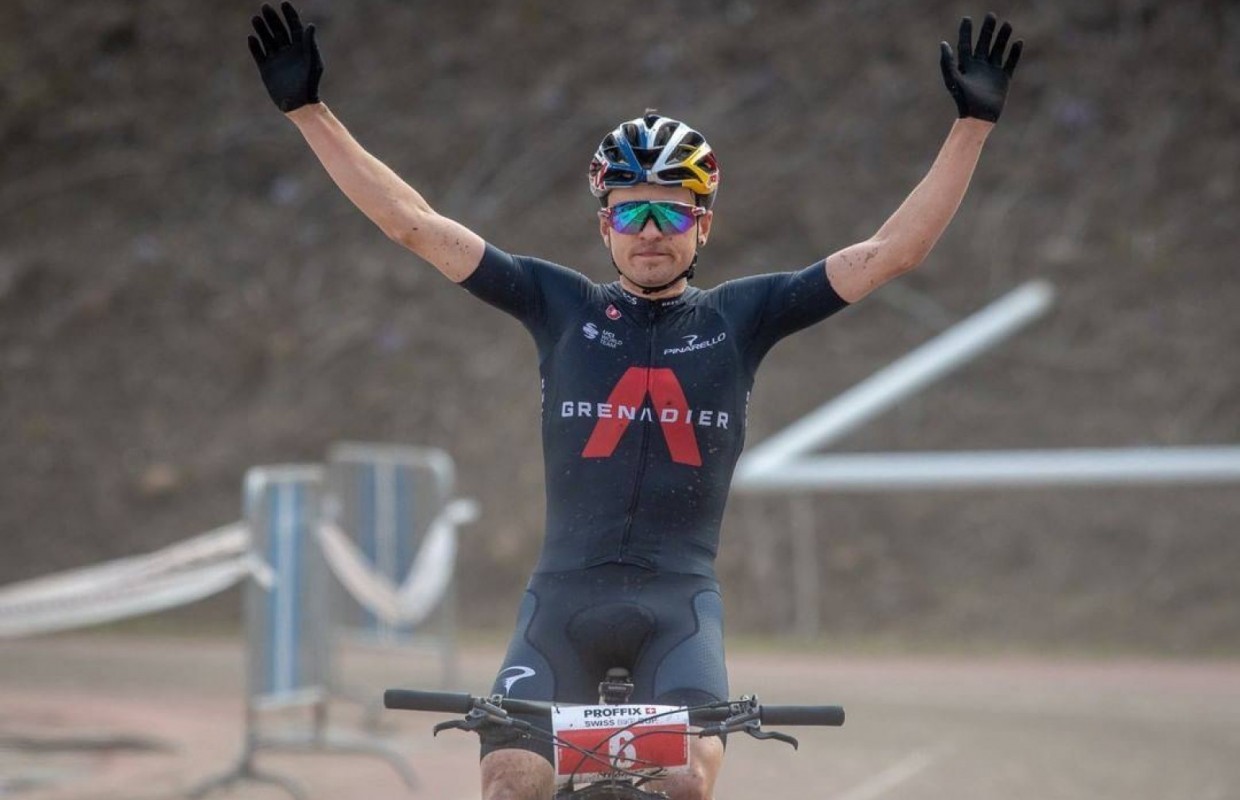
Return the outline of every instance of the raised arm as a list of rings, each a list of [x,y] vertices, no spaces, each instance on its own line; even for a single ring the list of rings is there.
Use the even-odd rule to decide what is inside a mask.
[[[485,247],[483,239],[459,223],[437,214],[417,191],[361,146],[318,97],[318,86],[323,68],[312,25],[303,28],[295,8],[286,1],[282,5],[284,20],[270,5],[263,5],[261,15],[252,18],[256,36],[251,36],[248,42],[270,96],[279,108],[295,124],[339,189],[388,236],[427,261],[456,283],[467,279],[479,263]]]
[[[996,19],[989,13],[981,26],[976,48],[971,47],[972,21],[966,17],[960,25],[959,54],[953,54],[949,44],[941,43],[941,65],[946,86],[956,101],[959,114],[927,175],[872,237],[834,253],[826,259],[826,274],[836,292],[847,302],[856,302],[883,284],[921,264],[952,219],[966,191],[983,146],[1002,110],[1008,86],[1023,47],[1021,40],[1014,43],[1004,64],[1003,57],[1012,28],[1005,22],[991,45]]]

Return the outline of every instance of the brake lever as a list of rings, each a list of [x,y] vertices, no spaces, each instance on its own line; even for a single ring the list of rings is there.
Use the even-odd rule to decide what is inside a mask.
[[[765,731],[760,728],[759,724],[750,722],[741,729],[745,733],[756,739],[763,740],[774,740],[791,745],[795,750],[799,750],[799,743],[797,739],[789,735],[776,731]]]
[[[719,736],[724,737],[729,733],[741,731],[750,725],[757,726],[759,717],[757,710],[743,711],[732,716],[720,723],[703,727],[698,733],[699,737]]]
[[[435,724],[433,728],[433,736],[437,736],[439,732],[452,729],[474,730],[479,726],[463,719],[446,721]]]
[[[462,719],[457,719],[440,722],[433,727],[433,736],[444,730],[457,729],[469,731],[476,731],[487,725],[494,725],[512,728],[527,734],[532,726],[526,721],[510,717],[506,711],[496,705],[489,702],[484,701],[473,709]]]

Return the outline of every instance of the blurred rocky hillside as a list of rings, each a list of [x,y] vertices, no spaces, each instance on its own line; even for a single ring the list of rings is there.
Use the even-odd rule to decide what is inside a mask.
[[[339,194],[265,94],[244,43],[255,3],[118,0],[55,4],[7,0],[0,26],[0,583],[157,548],[238,517],[240,479],[248,465],[321,459],[328,443],[344,439],[440,445],[458,459],[462,493],[481,500],[485,517],[465,534],[466,618],[475,625],[507,625],[538,544],[543,511],[535,350],[518,323],[482,306],[382,236]],[[846,440],[844,450],[898,450],[1216,444],[1240,442],[1240,4],[1223,0],[999,3],[1027,45],[1008,105],[955,223],[923,268],[830,321],[780,345],[765,362],[750,411],[752,445],[1025,280],[1045,277],[1060,291],[1054,312],[1005,345]],[[601,282],[611,279],[584,174],[590,152],[607,129],[651,105],[707,133],[724,166],[714,234],[699,271],[701,286],[760,271],[800,267],[872,233],[924,174],[955,114],[939,75],[937,42],[954,39],[959,15],[987,10],[955,2],[690,0],[662,3],[303,1],[326,57],[323,97],[365,145],[423,191],[433,204],[503,247],[576,266]],[[825,637],[1234,652],[1240,647],[1240,486],[821,495],[812,501],[824,587],[819,610]],[[721,563],[733,631],[784,630],[792,624],[790,510],[786,498],[733,499]],[[231,614],[228,601],[200,613]]]

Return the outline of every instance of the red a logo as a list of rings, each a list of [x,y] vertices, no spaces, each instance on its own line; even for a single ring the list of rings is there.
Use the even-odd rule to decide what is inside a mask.
[[[673,371],[668,368],[629,367],[612,390],[607,401],[615,411],[615,416],[598,419],[582,454],[586,458],[605,458],[611,456],[630,423],[635,418],[647,395],[651,397],[654,407],[654,418],[658,420],[673,461],[682,464],[701,467],[702,462],[685,394]]]

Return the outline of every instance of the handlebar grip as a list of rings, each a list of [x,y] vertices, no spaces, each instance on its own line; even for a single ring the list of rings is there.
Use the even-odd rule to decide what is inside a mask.
[[[439,692],[398,689],[389,689],[384,692],[384,706],[389,709],[395,709],[460,714],[468,713],[472,709],[474,697],[466,693],[452,692]]]
[[[515,714],[537,715],[549,717],[556,704],[546,701],[526,700],[504,697],[499,704],[505,711]]]
[[[760,719],[763,725],[843,726],[845,719],[845,710],[839,706],[785,706],[764,705],[760,707]]]

